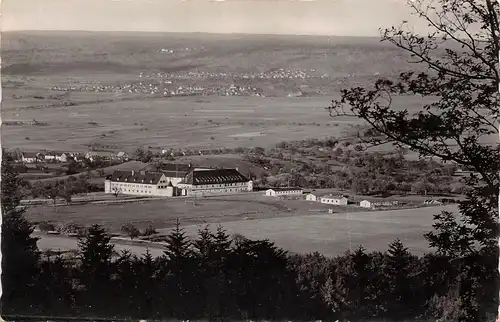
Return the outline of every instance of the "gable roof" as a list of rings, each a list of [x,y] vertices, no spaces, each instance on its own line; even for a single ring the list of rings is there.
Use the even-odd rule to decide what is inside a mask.
[[[344,199],[342,198],[349,199],[346,196],[342,195],[324,195],[322,196],[321,197],[321,198],[330,199],[338,199],[336,200]]]
[[[191,165],[187,164],[164,163],[163,163],[161,165],[161,172],[163,172],[167,177],[180,178],[184,178],[193,168]]]
[[[35,158],[39,156],[41,154],[34,152],[22,152],[22,157],[27,158]]]
[[[247,182],[250,180],[244,176],[235,169],[194,169],[186,175],[185,179],[181,181],[181,183],[195,185],[217,184],[228,183],[234,183]]]
[[[102,151],[90,151],[85,155],[90,156],[95,156],[108,157],[112,157],[114,154],[112,152]]]
[[[177,178],[185,178],[186,176],[193,168],[192,166],[185,164],[165,163],[161,163],[159,168],[154,164],[148,164],[142,169],[146,171],[158,172],[162,172],[166,177]]]
[[[163,175],[162,173],[154,172],[149,172],[127,171],[122,171],[118,170],[113,172],[113,174],[108,176],[106,179],[115,182],[123,182],[143,184],[158,184]]]

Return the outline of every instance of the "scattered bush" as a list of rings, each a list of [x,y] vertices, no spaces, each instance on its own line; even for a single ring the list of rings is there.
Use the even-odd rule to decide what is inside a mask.
[[[143,231],[143,236],[149,236],[157,234],[157,230],[156,232],[155,228],[150,225],[145,229],[144,233]]]
[[[83,233],[85,229],[84,227],[75,223],[61,223],[63,224],[59,224],[56,229],[59,233],[64,234],[75,234],[79,235],[83,234]]]
[[[140,233],[139,229],[130,223],[126,223],[128,224],[123,225],[121,229],[122,233],[126,234],[128,236],[132,239],[137,238],[140,234]]]
[[[42,222],[37,225],[41,232],[42,232],[46,233],[50,231],[54,231],[56,230],[56,226],[52,223],[46,222]]]

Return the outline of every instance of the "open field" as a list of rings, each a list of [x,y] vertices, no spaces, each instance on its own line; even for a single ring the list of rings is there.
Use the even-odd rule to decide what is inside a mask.
[[[349,118],[330,118],[326,109],[331,99],[323,97],[301,98],[217,97],[205,98],[201,104],[196,97],[186,97],[130,102],[121,101],[103,104],[87,104],[74,107],[53,107],[42,111],[36,109],[9,111],[3,111],[2,120],[14,121],[35,119],[48,125],[39,126],[26,124],[20,125],[5,126],[1,129],[6,148],[18,148],[28,151],[36,151],[40,148],[75,151],[86,151],[90,144],[113,146],[115,150],[124,150],[132,153],[137,147],[177,148],[268,147],[285,140],[300,140],[306,138],[343,137],[351,125],[362,124],[359,119]],[[405,105],[411,109],[417,109],[419,105],[418,99],[408,99]],[[4,104],[8,106],[8,100]],[[260,135],[248,135],[256,133]]]
[[[443,206],[439,207],[399,210],[350,213],[309,215],[286,218],[276,218],[247,221],[229,222],[223,224],[230,234],[240,234],[249,238],[260,239],[266,238],[272,240],[279,246],[290,251],[300,253],[319,252],[328,256],[340,255],[345,251],[361,245],[370,251],[385,251],[389,244],[397,238],[401,239],[411,252],[418,254],[428,251],[428,244],[422,234],[431,230],[433,215],[443,210],[455,211],[457,206]],[[189,235],[195,235],[200,226],[189,226],[184,228]]]
[[[158,200],[145,200],[137,202],[124,204],[90,204],[53,207],[46,205],[29,206],[26,216],[32,222],[49,221],[60,223],[71,222],[86,226],[93,224],[101,224],[112,232],[119,232],[123,224],[130,222],[140,228],[145,228],[151,224],[156,228],[172,228],[177,218],[184,225],[207,223],[214,223],[243,220],[249,220],[282,217],[290,217],[326,213],[331,207],[337,213],[355,212],[366,211],[365,209],[354,206],[335,206],[301,200],[281,200],[274,197],[265,196],[263,191],[244,194],[202,198],[197,199],[183,197]],[[413,196],[391,199],[421,204],[426,197]],[[350,194],[350,198],[359,202],[363,197]],[[334,189],[317,190],[322,193],[335,193]]]
[[[301,212],[306,212],[311,206],[301,201],[282,201],[263,196],[263,192],[256,192],[243,196],[229,196],[217,198],[197,199],[194,203],[192,198],[181,198],[145,201],[127,204],[107,205],[96,205],[92,204],[56,207],[48,206],[34,206],[29,208],[26,216],[29,221],[37,221],[72,222],[82,225],[100,224],[114,232],[119,232],[123,224],[130,222],[140,228],[145,228],[151,224],[157,228],[164,228],[173,227],[177,218],[181,221],[183,225],[196,224],[207,222],[220,222],[279,216],[290,216],[297,215]],[[325,212],[327,207],[315,205],[315,208],[322,208]]]
[[[249,238],[261,239],[266,238],[272,240],[279,246],[290,251],[300,253],[319,252],[329,256],[338,255],[349,249],[362,245],[368,250],[383,251],[387,249],[387,245],[395,239],[399,237],[412,252],[420,254],[428,250],[428,245],[422,234],[431,230],[433,215],[443,210],[457,211],[456,205],[414,209],[362,212],[351,212],[332,214],[306,214],[274,218],[263,218],[252,220],[240,220],[234,214],[236,209],[232,207],[233,215],[205,217],[206,221],[213,230],[218,222],[232,234],[241,234]],[[76,242],[73,238],[54,236],[43,236],[39,244],[40,248],[72,249],[76,247]],[[186,216],[180,219],[183,227],[188,235],[193,236],[202,225],[201,218],[195,218],[198,223],[188,224],[194,219]],[[145,251],[146,246],[140,245],[124,245],[119,243],[118,250],[125,249],[130,249],[137,254]],[[101,223],[108,226],[115,224],[117,220],[124,217],[117,218],[116,214],[110,214],[109,218],[104,218],[101,211]],[[171,226],[174,221],[165,218],[171,215],[160,215],[155,218],[157,224]],[[94,213],[89,211],[86,217],[88,223],[98,221],[95,217]],[[151,213],[147,211],[143,211],[141,216],[145,219],[153,220]],[[157,229],[161,233],[168,233],[171,228]],[[74,218],[71,214],[66,213],[68,221]],[[172,214],[171,207],[165,207],[167,213]],[[211,208],[212,203],[205,203],[204,207]],[[155,247],[155,254],[160,255],[160,251]],[[55,220],[57,215],[52,215],[51,219]],[[141,226],[141,222],[135,222],[136,225]]]

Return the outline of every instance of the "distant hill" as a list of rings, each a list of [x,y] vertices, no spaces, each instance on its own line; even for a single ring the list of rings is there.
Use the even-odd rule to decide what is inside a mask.
[[[350,74],[371,75],[375,73],[392,74],[408,68],[406,57],[401,51],[386,43],[382,43],[376,38],[354,37],[249,35],[163,33],[113,32],[61,32],[7,32],[2,34],[1,42],[3,75],[39,76],[62,75],[69,75],[76,72],[86,74],[101,72],[124,74],[135,74],[141,72],[186,72],[195,70],[199,72],[234,72],[243,70],[247,72],[266,72],[281,68],[313,70],[318,74],[326,74],[345,78]],[[161,50],[167,48],[172,49],[173,54]]]

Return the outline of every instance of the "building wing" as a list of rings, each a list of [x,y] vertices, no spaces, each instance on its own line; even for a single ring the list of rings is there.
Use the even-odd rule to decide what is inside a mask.
[[[113,182],[123,182],[143,184],[158,184],[163,175],[162,173],[151,172],[147,172],[123,171],[114,171],[112,175],[108,176],[108,179]]]
[[[185,178],[182,182],[183,184],[196,185],[220,184],[231,183],[236,183],[247,182],[250,180],[240,173],[235,169],[217,169],[201,170],[195,169],[187,174]]]

